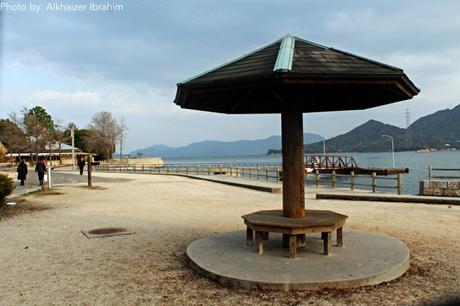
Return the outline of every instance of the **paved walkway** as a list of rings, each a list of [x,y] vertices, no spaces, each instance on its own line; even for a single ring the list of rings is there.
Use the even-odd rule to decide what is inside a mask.
[[[9,168],[9,167],[2,166],[0,169],[0,173],[5,173],[7,174],[14,179],[16,187],[13,191],[9,198],[13,198],[19,195],[20,195],[35,191],[40,189],[38,178],[37,174],[29,167],[29,172],[27,176],[27,179],[24,186],[20,186],[20,182],[21,181],[17,180],[17,176],[16,167]]]
[[[202,180],[225,184],[228,185],[263,191],[274,193],[282,193],[282,185],[281,183],[266,181],[254,180],[246,178],[227,176],[222,176],[216,175],[212,176],[196,175],[180,175],[187,177]]]
[[[356,201],[395,202],[423,203],[430,204],[437,204],[460,205],[460,198],[439,197],[433,196],[403,195],[384,193],[371,193],[370,191],[360,190],[351,191],[347,189],[337,188],[335,189],[323,187],[316,187],[307,185],[305,191],[306,196],[310,194],[317,199],[345,200]],[[273,193],[282,193],[282,182],[275,182],[254,180],[246,178],[214,175],[213,176],[201,175],[178,175],[190,178],[224,184],[239,187]],[[16,178],[16,168],[9,168],[2,166],[0,171],[9,174],[15,181],[16,187],[10,198],[13,198],[17,196],[39,190],[38,176],[34,171],[30,169],[24,186],[20,186],[20,182]],[[69,167],[53,170],[52,180],[53,186],[62,186],[72,184],[79,184],[87,182],[86,170],[81,177],[77,170],[73,170]]]
[[[21,195],[36,191],[41,189],[38,179],[38,175],[35,173],[33,168],[29,167],[28,172],[27,178],[24,186],[21,186],[19,180],[17,180],[17,176],[16,167],[8,167],[2,166],[0,169],[0,173],[5,173],[14,179],[16,187],[13,191],[9,198],[14,198]],[[80,176],[77,170],[73,170],[69,167],[70,168],[62,168],[53,170],[52,175],[52,180],[53,186],[60,186],[72,184],[83,183],[87,182],[86,172],[84,176]]]

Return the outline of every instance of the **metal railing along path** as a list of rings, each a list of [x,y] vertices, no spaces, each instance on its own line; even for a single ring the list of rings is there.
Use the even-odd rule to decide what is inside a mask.
[[[225,176],[271,182],[279,182],[283,180],[282,165],[278,163],[178,163],[161,165],[153,164],[140,164],[136,165],[122,164],[101,164],[94,167],[95,171],[128,173],[161,174],[197,175],[216,176]],[[337,174],[334,170],[330,173],[321,173],[317,170],[312,173],[305,173],[305,181],[308,186],[309,183],[317,187],[321,186],[325,187],[329,186],[333,188],[347,186],[352,190],[359,189],[367,189],[375,193],[379,189],[394,189],[397,194],[402,194],[402,174],[390,175],[377,175],[375,172],[371,174],[361,174],[357,175],[353,171],[349,174]],[[388,184],[394,180],[395,184]]]

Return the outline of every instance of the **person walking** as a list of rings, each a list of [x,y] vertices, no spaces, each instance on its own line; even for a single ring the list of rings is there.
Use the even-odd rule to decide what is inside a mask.
[[[39,160],[36,165],[35,170],[38,174],[39,181],[41,186],[43,185],[44,177],[45,174],[47,170],[46,166],[42,158],[39,158]]]
[[[85,162],[83,158],[84,157],[80,157],[80,159],[79,159],[77,164],[78,164],[79,169],[80,173],[80,175],[83,175],[84,168],[85,164]]]
[[[24,186],[24,182],[26,179],[27,174],[28,172],[28,168],[24,160],[21,160],[17,168],[17,171],[18,175],[17,179],[21,181],[20,185],[23,186]]]

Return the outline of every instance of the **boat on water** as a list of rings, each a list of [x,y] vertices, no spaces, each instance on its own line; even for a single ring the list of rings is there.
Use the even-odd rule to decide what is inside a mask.
[[[422,153],[428,153],[437,152],[438,150],[438,149],[426,147],[426,148],[419,149],[415,152]]]

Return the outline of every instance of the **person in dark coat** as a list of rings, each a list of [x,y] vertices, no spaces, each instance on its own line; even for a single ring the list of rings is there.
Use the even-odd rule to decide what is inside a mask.
[[[41,186],[43,185],[44,177],[45,174],[47,170],[46,166],[42,158],[40,158],[36,165],[35,170],[38,174],[39,181]]]
[[[85,164],[85,162],[83,158],[84,157],[80,157],[80,159],[79,159],[77,164],[78,164],[79,169],[80,173],[80,175],[83,175],[84,168]]]
[[[28,174],[28,169],[26,163],[23,161],[25,160],[21,160],[20,164],[18,165],[17,170],[18,175],[17,179],[21,181],[21,186],[24,186],[24,181],[26,180],[27,172]]]

